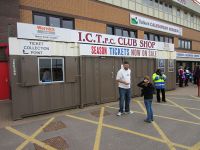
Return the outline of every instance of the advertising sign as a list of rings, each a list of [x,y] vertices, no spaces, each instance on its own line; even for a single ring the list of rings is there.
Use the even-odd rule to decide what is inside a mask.
[[[158,68],[162,71],[160,72],[165,73],[165,59],[158,59]]]
[[[174,61],[175,60],[172,59],[168,60],[168,72],[174,72]]]
[[[159,21],[145,17],[133,14],[130,14],[130,24],[133,25],[137,26],[151,29],[164,32],[173,34],[178,35],[182,35],[182,28],[180,28],[180,27],[169,24]]]
[[[36,39],[40,40],[57,41],[68,42],[81,43],[96,44],[101,45],[120,46],[125,47],[138,48],[156,50],[174,51],[174,44],[166,43],[162,42],[158,42],[140,39],[125,37],[111,35],[98,33],[81,31],[67,29],[61,28],[52,27],[37,25],[30,24],[18,23],[17,26],[18,34],[18,38],[27,39]]]
[[[196,59],[200,58],[200,54],[184,53],[181,53],[177,52],[176,55],[178,58],[198,58]]]
[[[80,55],[98,56],[107,56],[124,57],[141,57],[156,58],[157,54],[157,51],[155,50],[140,49],[136,48],[130,48],[118,47],[110,46],[96,45],[80,44]]]
[[[68,41],[70,38],[68,34],[70,34],[67,32],[70,32],[69,29],[65,29],[54,27],[38,25],[29,24],[21,23],[17,23],[17,34],[18,38],[27,39],[36,39],[41,40],[58,41]]]

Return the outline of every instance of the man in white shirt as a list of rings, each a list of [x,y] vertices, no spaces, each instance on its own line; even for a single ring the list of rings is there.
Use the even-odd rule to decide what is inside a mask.
[[[116,78],[116,79],[118,83],[120,99],[119,100],[119,111],[117,115],[120,116],[125,113],[126,114],[131,114],[134,112],[130,111],[131,89],[131,70],[129,68],[129,63],[126,61],[124,61],[123,66],[118,72]],[[123,107],[125,106],[125,108]],[[125,105],[124,104],[125,102]]]

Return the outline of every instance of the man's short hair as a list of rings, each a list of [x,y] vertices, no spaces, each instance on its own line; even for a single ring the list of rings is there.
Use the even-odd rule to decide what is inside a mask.
[[[129,62],[128,61],[124,61],[123,64],[129,64]]]

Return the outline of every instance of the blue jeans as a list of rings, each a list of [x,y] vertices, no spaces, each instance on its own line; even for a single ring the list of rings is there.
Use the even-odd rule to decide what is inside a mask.
[[[147,114],[147,119],[145,120],[152,121],[153,121],[153,117],[152,104],[152,99],[144,99],[144,103],[146,108]]]
[[[120,107],[119,112],[123,113],[124,111],[125,109],[125,113],[126,112],[129,112],[130,111],[130,107],[131,93],[131,89],[130,88],[128,89],[120,88],[119,86],[119,94],[120,98],[119,103],[119,109]],[[124,105],[125,107],[125,108],[124,110]],[[124,104],[125,102],[125,105]]]

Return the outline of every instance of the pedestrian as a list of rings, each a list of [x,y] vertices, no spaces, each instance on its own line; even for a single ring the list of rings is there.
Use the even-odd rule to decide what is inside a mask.
[[[165,95],[165,87],[166,75],[162,74],[160,69],[156,69],[158,70],[152,75],[152,79],[153,79],[155,85],[157,98],[157,102],[160,103],[161,98],[160,97],[160,90],[162,93],[162,101],[165,102],[166,102]]]
[[[182,66],[181,65],[179,71],[178,69],[179,81],[179,87],[183,87],[183,83],[185,75],[184,77],[184,71]]]
[[[116,79],[118,83],[119,93],[120,98],[119,99],[119,113],[118,111],[117,116],[121,116],[123,114],[130,114],[134,113],[130,110],[131,92],[131,70],[129,68],[129,64],[126,60],[125,62],[124,60],[123,65],[120,70],[119,70],[117,74]]]
[[[188,86],[188,82],[190,78],[190,74],[191,74],[189,70],[189,68],[186,68],[184,72],[185,78],[185,86]]]
[[[150,123],[154,120],[153,117],[152,102],[153,101],[154,87],[152,83],[150,83],[150,78],[149,76],[145,76],[143,82],[142,80],[139,84],[138,82],[138,86],[142,88],[142,96],[144,96],[144,103],[146,108],[147,114],[147,118],[143,121]]]
[[[196,81],[196,83],[199,87],[200,74],[200,69],[198,65],[195,73]]]
[[[197,66],[195,66],[193,72],[193,84],[197,84],[197,80],[196,75]]]

